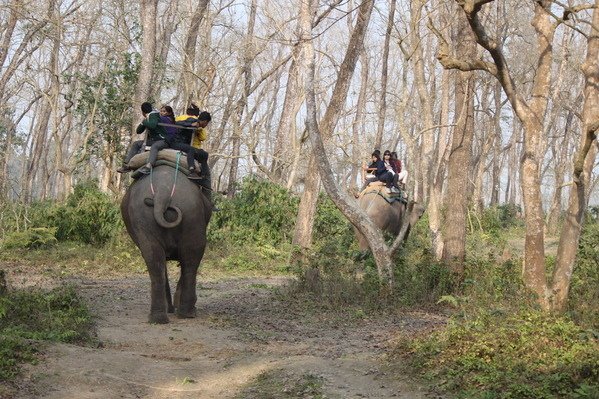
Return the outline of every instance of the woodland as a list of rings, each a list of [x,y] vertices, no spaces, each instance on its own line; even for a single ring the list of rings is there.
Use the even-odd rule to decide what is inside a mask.
[[[138,104],[171,105],[178,115],[192,102],[213,115],[205,144],[218,208],[209,227],[205,266],[229,273],[284,274],[294,280],[293,289],[337,309],[357,309],[379,315],[413,309],[442,314],[448,321],[441,327],[406,335],[399,331],[385,358],[439,394],[468,398],[599,398],[599,141],[599,0],[303,0],[299,2],[244,0],[141,0],[137,3],[118,0],[0,0],[0,351],[14,355],[14,361],[0,361],[0,382],[19,379],[19,364],[32,360],[22,339],[89,343],[92,326],[84,303],[56,325],[69,326],[67,319],[82,322],[62,332],[23,337],[12,324],[20,319],[13,306],[27,292],[10,286],[13,266],[55,263],[67,274],[108,273],[143,270],[143,262],[125,232],[117,206],[132,178],[116,172],[142,118]],[[358,207],[354,196],[363,184],[363,169],[374,149],[396,151],[408,173],[407,194],[425,212],[413,229],[389,238]],[[363,233],[371,250],[368,255],[358,252],[351,226]],[[78,301],[76,292],[67,290],[65,302]],[[65,255],[71,247],[78,256]]]

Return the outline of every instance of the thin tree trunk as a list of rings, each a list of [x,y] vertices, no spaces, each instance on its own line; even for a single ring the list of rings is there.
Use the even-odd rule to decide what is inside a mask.
[[[597,152],[597,131],[599,127],[599,78],[599,0],[595,0],[591,30],[588,40],[587,56],[582,68],[586,80],[584,94],[585,101],[583,111],[583,128],[581,134],[581,147],[575,156],[573,176],[573,184],[570,194],[569,202],[559,243],[555,270],[553,274],[553,284],[552,288],[553,296],[551,305],[554,310],[561,311],[566,310],[570,284],[584,216],[584,212],[588,205],[589,192],[588,188]]]
[[[133,101],[133,107],[134,113],[137,117],[132,118],[132,135],[133,135],[141,117],[140,104],[147,101],[151,101],[152,85],[152,79],[154,72],[154,61],[156,57],[156,25],[158,0],[141,0],[142,47],[141,48],[141,64],[137,83]]]
[[[364,48],[360,56],[361,73],[360,76],[360,90],[356,106],[356,111],[353,123],[352,124],[352,158],[354,161],[350,176],[350,189],[357,191],[358,187],[357,179],[361,166],[357,161],[361,158],[360,149],[360,132],[364,131],[364,125],[366,102],[369,83],[369,64],[367,55]]]
[[[248,42],[245,46],[245,49],[242,70],[244,81],[244,85],[242,95],[237,103],[235,115],[234,129],[232,141],[232,156],[228,182],[227,195],[230,199],[234,196],[236,188],[240,152],[241,138],[241,121],[244,110],[246,108],[252,82],[251,70],[252,66],[252,62],[255,56],[255,51],[253,43],[254,39],[254,30],[256,17],[257,5],[256,0],[252,0],[250,8],[250,14],[248,24],[247,38]]]
[[[431,192],[429,203],[427,208],[429,219],[429,229],[431,233],[431,243],[436,260],[441,260],[443,255],[444,239],[442,228],[443,187],[444,186],[447,161],[449,154],[448,148],[449,130],[449,115],[450,91],[450,71],[444,69],[442,78],[441,95],[442,100],[441,105],[441,125],[436,157],[437,161]]]
[[[181,75],[179,82],[179,88],[178,93],[182,94],[179,102],[178,100],[179,107],[184,108],[194,100],[193,91],[194,83],[197,79],[195,75],[195,63],[197,42],[199,29],[208,9],[209,0],[199,0],[192,17],[185,42]]]
[[[390,5],[384,44],[382,65],[381,78],[381,89],[379,102],[377,130],[375,140],[375,148],[381,148],[385,124],[385,116],[387,105],[386,99],[387,97],[388,71],[389,50],[391,35],[394,24],[394,18],[397,0],[392,0]]]

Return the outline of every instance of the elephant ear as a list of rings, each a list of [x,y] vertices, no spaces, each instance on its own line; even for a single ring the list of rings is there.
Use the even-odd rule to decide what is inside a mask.
[[[154,202],[153,198],[151,198],[147,197],[149,198],[144,198],[144,204],[149,207],[153,207],[154,206]]]

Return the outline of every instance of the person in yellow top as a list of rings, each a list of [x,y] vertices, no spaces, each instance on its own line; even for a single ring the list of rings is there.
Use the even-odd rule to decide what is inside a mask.
[[[200,113],[199,108],[193,102],[187,109],[185,115],[180,115],[175,118],[175,122],[179,124],[190,125],[198,128],[194,130],[186,129],[183,133],[183,135],[191,146],[195,148],[202,148],[202,144],[207,138],[206,126],[210,123],[211,119],[210,113],[205,111]]]
[[[185,115],[180,115],[175,118],[175,123],[184,126],[193,126],[197,129],[181,129],[180,134],[183,138],[185,143],[190,145],[196,149],[194,157],[201,165],[200,174],[201,181],[199,183],[211,191],[211,178],[208,163],[208,153],[201,148],[203,143],[207,138],[206,126],[210,123],[211,119],[210,113],[205,111],[200,113],[199,108],[193,102],[187,109]]]

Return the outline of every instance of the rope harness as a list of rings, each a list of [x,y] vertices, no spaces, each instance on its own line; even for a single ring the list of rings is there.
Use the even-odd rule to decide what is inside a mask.
[[[177,154],[177,156],[175,168],[174,180],[171,192],[169,199],[169,203],[173,196],[174,195],[176,186],[179,167],[181,154],[182,154],[180,150]],[[150,170],[150,188],[153,198],[155,195],[155,191],[153,185],[153,165]]]

